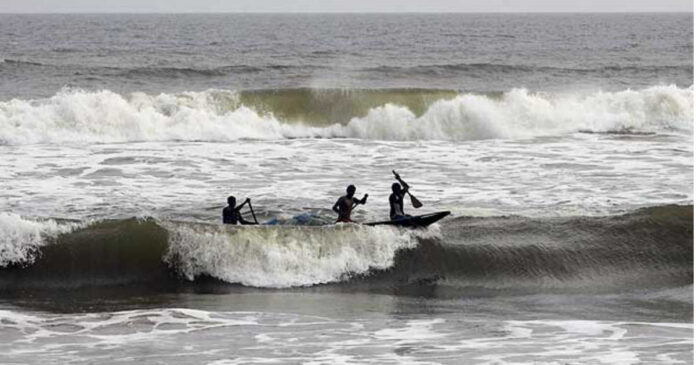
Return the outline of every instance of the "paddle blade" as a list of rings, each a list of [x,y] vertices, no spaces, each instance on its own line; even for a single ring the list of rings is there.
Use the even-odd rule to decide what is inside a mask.
[[[409,194],[411,201],[412,204],[414,208],[419,208],[423,206],[423,204],[415,197],[411,194],[409,192]]]

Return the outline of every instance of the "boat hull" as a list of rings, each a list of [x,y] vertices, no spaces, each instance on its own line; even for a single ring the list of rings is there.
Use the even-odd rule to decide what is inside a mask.
[[[408,217],[395,220],[376,222],[365,223],[365,225],[371,226],[384,225],[388,225],[400,227],[411,228],[424,228],[436,222],[450,214],[449,210],[422,215]]]

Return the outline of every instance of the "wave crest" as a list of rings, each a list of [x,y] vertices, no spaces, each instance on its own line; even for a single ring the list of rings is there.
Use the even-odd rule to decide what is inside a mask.
[[[239,229],[216,226],[175,224],[169,226],[169,248],[164,260],[187,279],[192,280],[201,275],[211,276],[232,283],[240,283],[247,286],[280,288],[284,287],[305,286],[341,281],[355,274],[364,274],[372,270],[383,270],[392,267],[395,253],[401,249],[412,248],[417,245],[418,232],[404,231],[388,227],[347,226],[343,225],[323,227],[255,227]]]
[[[35,260],[40,248],[51,241],[49,240],[60,234],[67,233],[79,227],[79,224],[73,223],[58,223],[54,220],[40,221],[25,219],[16,214],[10,213],[0,212],[0,268],[10,265],[31,265]]]

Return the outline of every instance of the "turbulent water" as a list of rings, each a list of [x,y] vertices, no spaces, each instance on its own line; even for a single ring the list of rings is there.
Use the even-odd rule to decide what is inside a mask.
[[[608,363],[613,364],[693,362],[693,18],[691,14],[357,15],[275,15],[0,15],[0,362],[231,363]],[[424,230],[334,224],[330,208],[349,183],[371,196],[353,215],[360,222],[386,219],[393,168],[399,171],[425,207],[405,209],[412,215],[449,209],[453,215]],[[229,194],[251,198],[257,220],[276,224],[242,228],[220,225],[220,213]]]

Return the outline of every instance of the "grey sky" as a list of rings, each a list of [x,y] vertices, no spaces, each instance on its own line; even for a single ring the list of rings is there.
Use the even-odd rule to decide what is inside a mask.
[[[19,13],[28,12],[51,13],[92,12],[215,12],[662,12],[666,11],[677,12],[693,12],[693,0],[0,0],[0,13]]]

